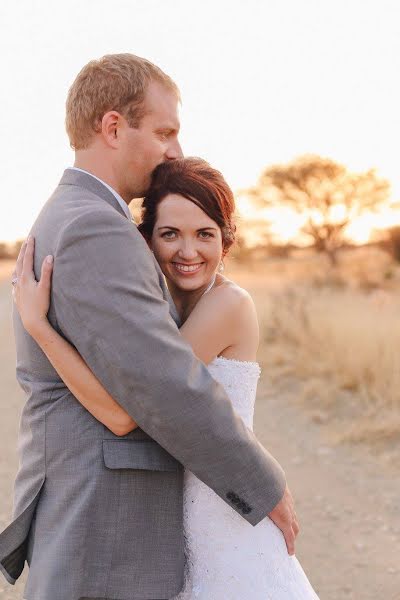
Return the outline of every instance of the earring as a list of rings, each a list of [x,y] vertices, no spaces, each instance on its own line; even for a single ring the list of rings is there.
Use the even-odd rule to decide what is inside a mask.
[[[219,269],[220,274],[221,273],[223,272],[225,267],[223,261],[224,260],[221,260],[219,266],[218,271]]]

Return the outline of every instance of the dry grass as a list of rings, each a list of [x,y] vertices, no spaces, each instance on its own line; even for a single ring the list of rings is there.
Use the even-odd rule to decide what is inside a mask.
[[[389,255],[378,248],[366,247],[340,252],[338,265],[332,269],[325,257],[306,250],[297,252],[291,259],[262,260],[245,267],[231,267],[229,274],[251,292],[256,302],[262,331],[260,358],[277,384],[290,385],[290,380],[297,390],[292,395],[309,411],[312,419],[328,426],[336,424],[332,431],[332,439],[385,445],[400,438],[400,266],[395,264]]]
[[[286,375],[295,376],[304,382],[300,402],[331,412],[340,411],[351,421],[342,437],[356,441],[389,439],[400,434],[400,319],[400,301],[397,295],[382,291],[366,292],[361,290],[298,285],[270,293],[262,315],[264,356],[275,368],[275,377]]]

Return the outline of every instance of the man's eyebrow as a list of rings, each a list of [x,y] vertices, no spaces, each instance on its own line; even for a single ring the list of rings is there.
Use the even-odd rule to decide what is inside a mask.
[[[179,133],[180,129],[180,125],[175,125],[170,124],[162,126],[161,126],[156,129],[157,132],[162,131],[174,132]]]

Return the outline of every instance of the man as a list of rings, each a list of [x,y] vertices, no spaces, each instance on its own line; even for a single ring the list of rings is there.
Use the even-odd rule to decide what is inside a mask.
[[[282,469],[235,413],[227,396],[179,335],[176,316],[161,273],[146,244],[129,217],[128,202],[145,194],[155,166],[183,155],[179,144],[178,89],[172,80],[149,61],[127,54],[106,56],[85,66],[68,92],[66,127],[76,155],[75,168],[66,170],[56,190],[44,206],[30,232],[35,238],[35,271],[38,275],[44,257],[50,253],[55,258],[49,321],[74,346],[109,393],[123,406],[140,427],[124,437],[117,437],[89,414],[75,399],[23,326],[16,311],[13,316],[17,349],[17,379],[28,395],[21,419],[20,444],[20,468],[16,479],[13,521],[0,536],[0,568],[10,583],[16,582],[27,559],[30,568],[25,594],[27,600],[130,599],[168,599],[178,594],[183,584],[182,465],[187,467],[253,526],[269,515],[282,530],[291,554],[298,529],[291,496]]]

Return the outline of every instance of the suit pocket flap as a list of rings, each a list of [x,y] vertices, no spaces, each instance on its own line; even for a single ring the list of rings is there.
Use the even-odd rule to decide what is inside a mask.
[[[103,453],[105,466],[110,469],[134,469],[145,470],[168,471],[178,471],[183,468],[182,464],[178,461],[157,443],[153,441],[145,441],[125,440],[103,440]]]

